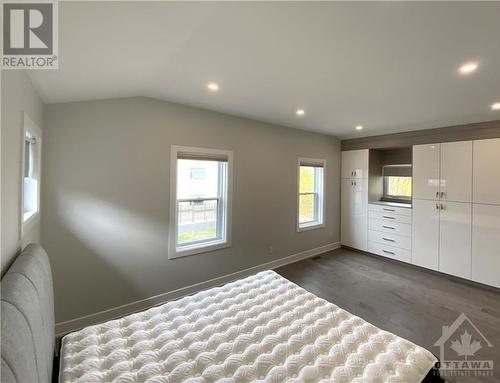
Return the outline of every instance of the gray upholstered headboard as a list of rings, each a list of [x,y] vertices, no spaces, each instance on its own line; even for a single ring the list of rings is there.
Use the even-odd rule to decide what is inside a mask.
[[[28,246],[17,258],[1,279],[1,383],[18,383],[51,382],[54,350],[54,312],[52,274],[47,254],[41,246],[32,244]]]

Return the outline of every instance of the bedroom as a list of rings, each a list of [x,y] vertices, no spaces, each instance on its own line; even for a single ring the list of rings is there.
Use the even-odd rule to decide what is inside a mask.
[[[2,2],[4,29],[1,88],[1,249],[2,283],[2,382],[57,381],[64,382],[121,381],[413,381],[443,379],[454,381],[498,381],[500,377],[500,180],[500,2],[215,2]],[[312,335],[300,348],[293,334],[304,326]],[[222,291],[236,298],[221,317],[214,308],[225,307]],[[388,335],[400,348],[384,354],[389,342],[368,333]],[[261,331],[260,350],[255,351],[246,335]],[[240,338],[222,326],[235,318]],[[197,327],[212,320],[211,335]],[[285,331],[290,338],[277,340],[272,337]],[[275,328],[277,318],[290,320]],[[228,343],[235,353],[224,354]],[[362,354],[363,346],[376,354]],[[91,353],[103,347],[102,356]]]

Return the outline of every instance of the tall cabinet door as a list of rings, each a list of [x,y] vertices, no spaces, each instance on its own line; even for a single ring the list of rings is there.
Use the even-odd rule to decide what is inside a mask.
[[[500,288],[500,205],[491,205],[473,204],[473,211],[472,253],[472,280]]]
[[[498,139],[490,139],[474,141],[473,146],[474,150],[473,157],[473,179],[474,177],[473,185],[474,191],[473,195],[474,203],[489,204],[493,204],[500,205],[500,138]]]
[[[471,240],[472,218],[472,203],[450,202],[444,202],[439,205],[443,207],[440,213],[440,226],[439,230],[440,234],[439,247],[439,271],[460,277],[470,279],[471,277]]]
[[[413,146],[413,198],[422,199],[434,200],[439,198],[440,160],[440,144],[429,144],[427,145],[417,145]]]
[[[349,179],[342,179],[341,188],[341,241],[343,245],[366,251],[367,247],[367,195],[368,191],[367,185],[368,181],[365,179],[361,180]]]
[[[342,178],[341,181],[341,243],[347,246],[354,247],[352,237],[353,234],[351,229],[353,225],[352,220],[352,215],[353,205],[352,201],[353,195],[353,180],[349,178]]]
[[[439,203],[435,201],[414,199],[412,209],[412,264],[427,268],[434,270],[438,270],[439,264],[439,229],[440,207]]]
[[[440,194],[441,200],[460,202],[472,202],[472,141],[464,141],[462,142],[453,142],[441,144],[440,153],[441,151],[440,159],[441,158],[440,164],[441,168],[440,175]]]
[[[352,191],[352,206],[351,227],[353,247],[362,250],[367,251],[368,211],[368,179],[354,179],[353,181],[354,185]]]

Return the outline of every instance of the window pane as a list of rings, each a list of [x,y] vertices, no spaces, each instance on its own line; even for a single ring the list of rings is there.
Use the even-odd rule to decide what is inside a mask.
[[[412,188],[412,177],[408,177],[388,176],[386,179],[386,194],[387,196],[407,198],[411,198]]]
[[[311,166],[300,166],[300,171],[299,192],[302,193],[311,193],[315,191],[315,168]]]
[[[314,221],[316,219],[315,214],[316,209],[315,208],[315,194],[301,194],[299,197],[299,223],[303,223],[310,222]]]
[[[178,202],[178,236],[177,241],[179,245],[185,245],[194,242],[217,239],[217,200],[208,200],[204,201]]]
[[[210,198],[217,197],[219,192],[219,166],[220,162],[216,161],[182,159],[178,159],[177,178],[177,199],[204,198]]]

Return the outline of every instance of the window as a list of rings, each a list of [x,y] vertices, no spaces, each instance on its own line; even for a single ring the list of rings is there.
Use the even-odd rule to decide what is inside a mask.
[[[21,212],[22,220],[21,232],[23,232],[28,224],[37,218],[39,211],[40,187],[40,170],[41,148],[41,131],[31,119],[24,113],[23,118],[22,167],[22,208]]]
[[[302,231],[316,228],[324,226],[324,172],[326,161],[313,159],[299,159],[298,164],[298,207],[297,230]]]
[[[232,173],[232,152],[219,150],[188,147],[172,146],[171,184],[170,249],[169,258],[175,258],[213,250],[230,246],[231,177]]]
[[[405,164],[403,165],[388,165],[383,167],[383,199],[391,201],[401,201],[405,202],[411,200],[412,194],[412,166]]]

